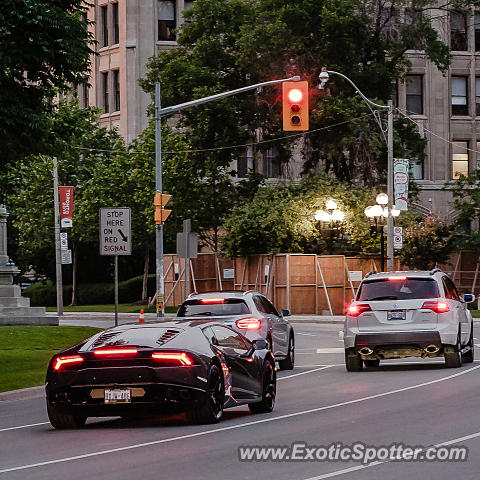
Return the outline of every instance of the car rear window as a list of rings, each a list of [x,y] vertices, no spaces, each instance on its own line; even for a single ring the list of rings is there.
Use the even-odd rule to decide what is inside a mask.
[[[144,328],[140,327],[138,328],[129,328],[123,331],[113,330],[107,330],[99,336],[91,346],[91,349],[106,347],[134,346],[151,348],[155,348],[173,338],[180,333],[181,329],[163,328]]]
[[[201,299],[197,299],[195,300],[189,300],[183,303],[180,307],[177,314],[178,317],[203,316],[216,316],[239,315],[251,313],[245,301],[241,299],[219,299],[218,302],[212,301],[206,298],[204,302],[211,301],[208,303],[203,303]]]
[[[418,299],[439,298],[439,292],[437,284],[435,280],[428,278],[408,278],[404,279],[394,279],[396,280],[381,279],[369,280],[362,283],[357,296],[357,301],[390,300],[399,300]]]

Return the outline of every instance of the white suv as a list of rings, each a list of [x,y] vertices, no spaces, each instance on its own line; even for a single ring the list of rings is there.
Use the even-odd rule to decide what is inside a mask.
[[[363,366],[374,367],[379,365],[380,360],[410,357],[435,357],[444,356],[446,367],[460,367],[462,362],[471,363],[474,359],[474,346],[472,318],[466,304],[474,300],[474,296],[466,293],[461,300],[453,282],[445,273],[438,269],[430,271],[410,271],[367,274],[361,283],[356,296],[347,309],[344,331],[345,362],[347,371],[360,371]]]

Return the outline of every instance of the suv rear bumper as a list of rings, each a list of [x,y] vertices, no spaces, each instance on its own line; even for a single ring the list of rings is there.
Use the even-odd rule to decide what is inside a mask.
[[[371,348],[382,346],[417,346],[422,349],[429,345],[434,344],[441,347],[441,338],[438,331],[420,331],[416,332],[392,332],[365,334],[357,334],[355,338],[355,347],[357,350],[363,346],[367,346]]]

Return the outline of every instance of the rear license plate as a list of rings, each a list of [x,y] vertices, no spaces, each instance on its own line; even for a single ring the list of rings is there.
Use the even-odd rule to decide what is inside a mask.
[[[130,403],[131,399],[131,393],[130,389],[105,389],[105,403]]]
[[[406,320],[406,311],[388,311],[387,314],[387,320]]]

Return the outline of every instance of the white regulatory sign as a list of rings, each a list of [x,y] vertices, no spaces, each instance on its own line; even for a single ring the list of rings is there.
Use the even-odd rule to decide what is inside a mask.
[[[130,215],[130,208],[100,208],[100,221],[99,242],[101,255],[131,255],[131,238]]]

